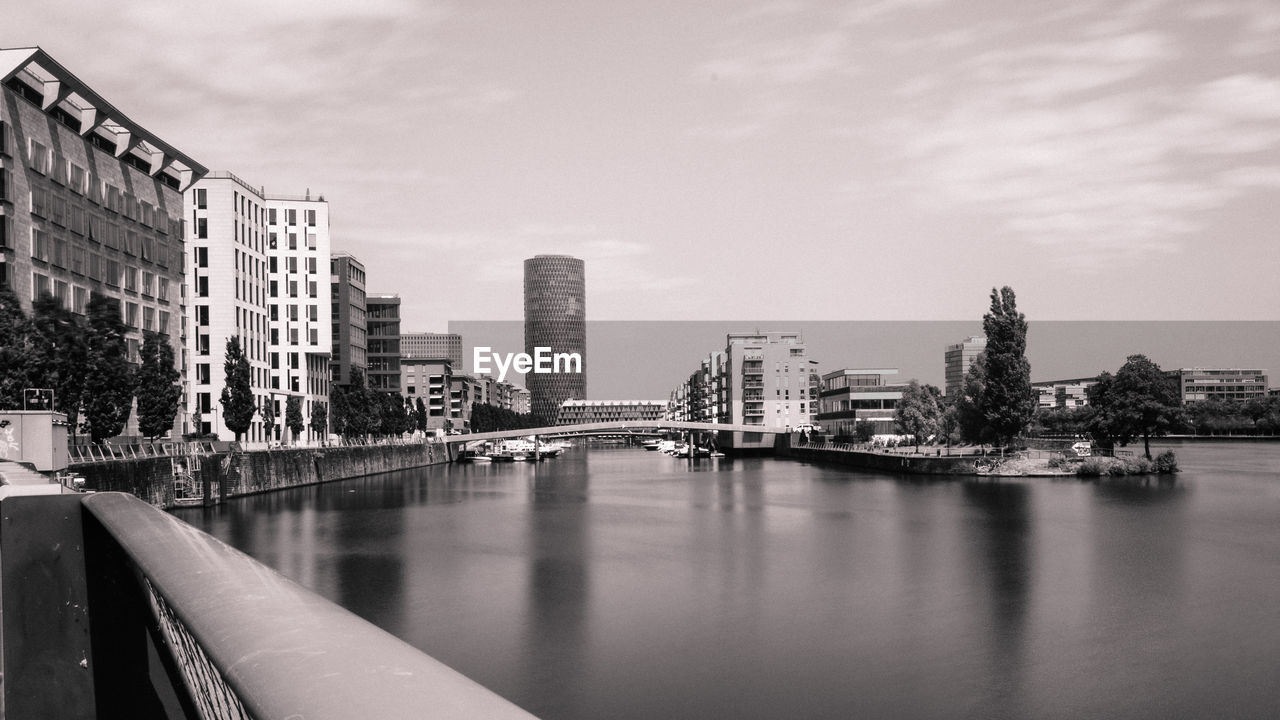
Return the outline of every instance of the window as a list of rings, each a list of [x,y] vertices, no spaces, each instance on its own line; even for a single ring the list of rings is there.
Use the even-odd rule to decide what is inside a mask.
[[[206,363],[198,363],[196,366],[196,380],[198,384],[210,385],[210,365]]]
[[[139,307],[137,303],[130,302],[125,304],[125,323],[131,327],[138,328],[138,313]]]
[[[289,247],[290,250],[296,250],[298,245],[297,238],[297,233],[288,233]]]
[[[208,247],[197,247],[195,250],[195,257],[196,267],[203,268],[209,268],[208,259]]]
[[[317,247],[317,234],[308,231],[307,238],[307,245],[308,249],[315,250]]]
[[[313,280],[308,282],[308,293],[309,297],[314,298],[318,297],[318,289],[317,282]]]
[[[143,307],[143,329],[146,331],[155,331],[155,310],[151,307]]]
[[[290,328],[290,345],[299,345],[299,334],[297,328]]]
[[[277,210],[274,208],[270,208],[268,211],[268,223],[272,225],[277,224]]]
[[[137,292],[137,284],[138,270],[134,267],[126,267],[124,277],[124,286],[126,290]]]
[[[201,188],[195,190],[195,197],[196,207],[199,209],[207,209],[207,189]]]
[[[163,334],[169,334],[169,325],[170,313],[165,311],[159,311],[158,316],[159,332]]]
[[[312,328],[309,332],[310,337],[309,338],[311,345],[319,345],[319,340],[318,329]]]
[[[73,303],[72,308],[73,312],[83,315],[86,311],[88,296],[88,289],[76,285],[73,289]]]
[[[142,281],[141,294],[150,298],[153,294],[154,280],[155,278],[154,273],[146,271],[142,271]]]
[[[202,276],[196,279],[196,297],[209,297],[208,277]]]
[[[297,213],[296,209],[286,209],[286,225],[297,225]]]
[[[10,190],[12,183],[9,170],[5,168],[2,161],[0,161],[0,201],[7,201],[12,202],[12,198],[10,195]]]
[[[196,223],[196,238],[208,238],[207,218],[197,218]]]
[[[286,259],[287,267],[287,271],[290,273],[297,273],[297,257],[291,256]]]
[[[276,256],[271,256],[269,259],[269,272],[274,274],[278,272],[278,265]]]
[[[42,144],[33,139],[29,139],[29,164],[32,169],[41,174],[48,175],[51,169],[52,162],[49,150]]]
[[[203,335],[198,335],[197,340],[197,355],[206,356],[210,355],[210,340],[209,335],[205,334]]]
[[[160,301],[167,301],[169,298],[169,279],[164,277],[160,277],[158,283],[158,289],[157,296]]]
[[[312,227],[316,226],[316,212],[313,208],[306,211],[306,224]]]
[[[8,216],[0,215],[0,249],[7,248],[12,248],[12,220]]]
[[[44,262],[48,262],[50,255],[50,243],[48,235],[43,230],[32,228],[32,258]]]
[[[209,325],[209,306],[205,305],[199,305],[195,307],[196,313],[196,321],[198,326],[204,327]]]
[[[312,322],[318,322],[318,305],[310,305],[308,308],[308,319]]]
[[[298,296],[298,283],[295,281],[289,281],[289,296],[295,298]]]

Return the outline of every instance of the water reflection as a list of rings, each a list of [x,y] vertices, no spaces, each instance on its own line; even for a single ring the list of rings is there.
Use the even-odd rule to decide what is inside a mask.
[[[1033,589],[1032,556],[1033,527],[1030,516],[1030,487],[1017,481],[974,481],[963,483],[963,496],[967,505],[977,511],[976,517],[963,525],[971,550],[974,577],[986,579],[987,591],[981,602],[990,614],[990,620],[984,629],[988,636],[987,671],[991,692],[986,701],[1009,717],[1025,717],[1022,705],[1023,669],[1025,665],[1026,631],[1028,608]]]
[[[524,650],[522,659],[524,681],[533,684],[528,695],[541,698],[541,702],[527,706],[532,713],[549,717],[582,717],[582,682],[565,680],[580,674],[586,664],[589,634],[587,610],[590,606],[590,577],[588,572],[590,508],[586,503],[589,487],[590,465],[588,453],[576,453],[558,461],[553,473],[548,465],[532,466],[530,501],[527,512],[527,541],[528,571]],[[537,685],[557,683],[564,689],[553,695],[538,692]]]

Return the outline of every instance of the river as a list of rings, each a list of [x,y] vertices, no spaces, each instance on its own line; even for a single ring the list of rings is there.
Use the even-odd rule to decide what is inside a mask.
[[[371,621],[543,718],[1270,718],[1280,708],[1280,443],[1172,443],[1183,470],[1174,480],[932,479],[876,474],[770,458],[689,462],[638,449],[574,449],[542,464],[455,465],[382,475],[237,499],[215,509],[178,511],[185,519]]]

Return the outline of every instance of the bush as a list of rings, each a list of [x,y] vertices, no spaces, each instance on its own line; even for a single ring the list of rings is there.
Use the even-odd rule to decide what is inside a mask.
[[[1171,474],[1179,471],[1175,453],[1171,450],[1166,450],[1155,457],[1154,466],[1155,471],[1161,474]]]
[[[1082,461],[1077,470],[1077,475],[1084,477],[1098,477],[1109,474],[1112,461],[1110,458],[1102,457],[1088,457]]]

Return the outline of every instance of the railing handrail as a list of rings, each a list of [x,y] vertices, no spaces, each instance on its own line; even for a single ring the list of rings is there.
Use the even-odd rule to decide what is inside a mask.
[[[108,532],[182,625],[253,717],[334,720],[361,717],[392,718],[531,718],[527,712],[408,644],[214,538],[126,493],[99,493],[85,497],[84,507]]]

